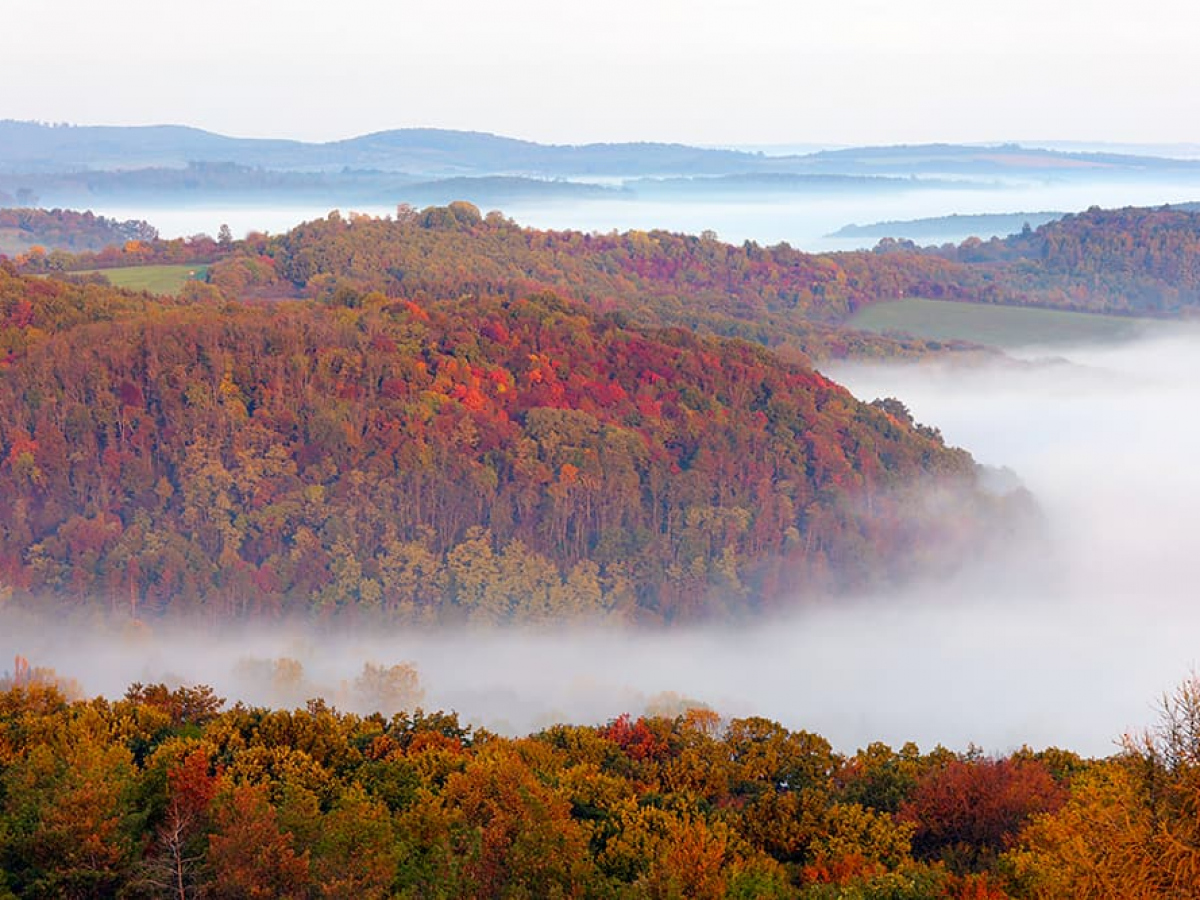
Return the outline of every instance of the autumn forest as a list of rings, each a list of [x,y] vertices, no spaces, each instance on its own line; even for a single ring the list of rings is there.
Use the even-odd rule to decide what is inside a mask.
[[[1200,308],[1200,213],[1180,208],[1089,209],[1007,237],[928,247],[886,238],[872,250],[821,254],[665,231],[587,232],[528,228],[462,201],[383,217],[333,213],[282,233],[161,238],[150,224],[60,210],[0,209],[0,398],[0,615],[149,634],[167,622],[207,634],[212,629],[300,623],[317,631],[579,627],[649,630],[761,621],[945,576],[1045,527],[1037,495],[995,476],[895,397],[858,398],[820,371],[830,360],[969,360],[999,353],[970,343],[858,332],[843,324],[859,308],[903,297],[1107,313],[1177,322]],[[122,697],[93,697],[68,674],[19,657],[0,683],[0,897],[350,897],[929,898],[1192,898],[1200,881],[1200,687],[1193,677],[1160,701],[1157,726],[1118,739],[1113,755],[1093,760],[1064,749],[835,748],[825,737],[756,716],[728,718],[702,704],[507,737],[422,706],[415,669],[368,665],[343,697],[304,697],[297,663],[278,659],[242,675],[289,686],[292,710],[228,702],[203,685],[133,684]],[[165,292],[115,287],[118,271],[178,268],[179,288]]]

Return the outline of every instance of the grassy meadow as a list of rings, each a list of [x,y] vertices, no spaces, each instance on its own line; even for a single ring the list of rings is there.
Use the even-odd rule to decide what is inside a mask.
[[[1123,340],[1135,336],[1145,329],[1151,320],[1105,315],[1023,307],[908,298],[873,304],[856,312],[846,323],[850,327],[877,333],[897,332],[933,340],[963,340],[1001,348],[1034,345]]]
[[[177,294],[188,280],[204,279],[207,267],[202,265],[148,265],[144,266],[125,267],[90,270],[102,275],[116,287],[162,295]]]

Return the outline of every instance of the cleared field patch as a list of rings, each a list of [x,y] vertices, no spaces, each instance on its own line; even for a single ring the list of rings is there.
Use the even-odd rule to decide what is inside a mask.
[[[141,266],[87,270],[78,274],[98,273],[103,276],[116,287],[162,295],[177,294],[188,280],[203,280],[208,266],[200,265],[150,265]]]
[[[911,298],[873,304],[858,311],[845,323],[850,327],[877,333],[896,332],[933,340],[963,340],[996,347],[1002,347],[1124,340],[1137,336],[1154,324],[1155,320],[1045,309]]]

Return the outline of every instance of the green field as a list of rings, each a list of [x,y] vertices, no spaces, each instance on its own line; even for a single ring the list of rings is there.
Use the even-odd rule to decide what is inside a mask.
[[[116,287],[162,295],[177,294],[188,280],[203,279],[208,266],[203,265],[150,265],[142,266],[89,270],[77,274],[99,273]]]
[[[1135,337],[1152,324],[1152,320],[1044,309],[911,298],[877,303],[860,310],[846,322],[851,327],[877,333],[896,332],[933,340],[962,340],[1001,348],[1040,344],[1058,344],[1121,340]]]

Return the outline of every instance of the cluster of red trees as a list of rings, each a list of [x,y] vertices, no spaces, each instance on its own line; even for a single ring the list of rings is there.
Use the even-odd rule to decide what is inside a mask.
[[[11,501],[0,508],[0,573],[22,595],[221,615],[322,612],[415,619],[533,620],[572,616],[667,620],[756,608],[787,596],[896,579],[940,547],[946,562],[978,544],[1003,503],[976,490],[972,460],[912,423],[898,404],[865,405],[806,366],[782,362],[755,345],[627,327],[551,295],[414,302],[367,294],[348,307],[306,301],[222,305],[134,296],[98,286],[24,277],[0,269],[0,486]],[[956,490],[961,505],[923,516],[917,487],[934,478]]]

